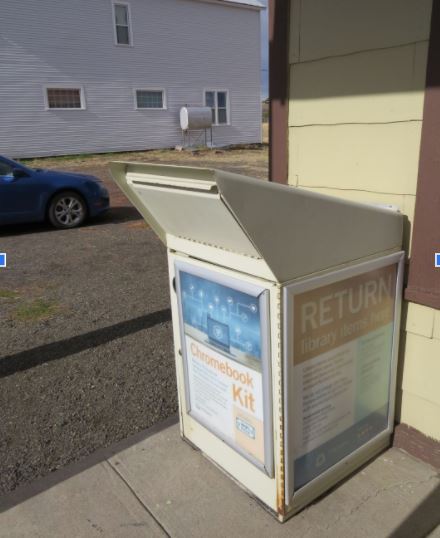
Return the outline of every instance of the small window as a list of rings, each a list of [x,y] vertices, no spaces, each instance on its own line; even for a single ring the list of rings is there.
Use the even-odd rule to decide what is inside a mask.
[[[121,45],[131,45],[131,33],[130,24],[131,24],[128,4],[125,4],[113,3],[116,44]]]
[[[164,90],[136,90],[136,108],[141,109],[162,109],[166,108],[165,105]]]
[[[209,90],[205,92],[205,106],[210,107],[212,111],[212,121],[214,125],[220,125],[229,124],[228,101],[228,92],[226,91]]]
[[[47,88],[47,108],[52,109],[80,109],[84,108],[83,104],[82,95],[82,90],[79,88]]]

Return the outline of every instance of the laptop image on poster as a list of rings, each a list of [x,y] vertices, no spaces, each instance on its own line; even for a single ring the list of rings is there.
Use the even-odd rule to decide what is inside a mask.
[[[207,331],[208,335],[209,343],[227,353],[230,353],[230,343],[229,326],[216,320],[212,318],[208,314],[207,321]]]

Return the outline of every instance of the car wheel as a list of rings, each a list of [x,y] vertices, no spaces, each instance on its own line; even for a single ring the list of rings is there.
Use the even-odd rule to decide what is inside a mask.
[[[51,201],[48,212],[49,219],[53,226],[57,228],[73,228],[81,225],[85,220],[87,212],[87,208],[84,200],[78,193],[71,191],[65,191],[56,195]]]

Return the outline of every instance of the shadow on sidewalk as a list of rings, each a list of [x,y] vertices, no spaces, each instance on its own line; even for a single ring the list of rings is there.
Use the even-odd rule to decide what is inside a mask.
[[[398,528],[389,535],[389,538],[425,538],[440,525],[440,485],[435,490],[419,504],[415,510],[400,524]]]
[[[22,486],[0,498],[0,513],[4,512],[47,490],[68,479],[110,458],[116,454],[179,422],[178,421],[178,415],[173,415],[162,422],[151,427],[146,430],[137,433],[109,447],[99,449],[91,455],[80,461],[68,465],[62,469],[53,472],[28,484]]]

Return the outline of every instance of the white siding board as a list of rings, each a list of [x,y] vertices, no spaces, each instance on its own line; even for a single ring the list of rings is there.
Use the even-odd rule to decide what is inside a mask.
[[[185,104],[202,105],[204,88],[227,88],[229,92],[231,126],[214,127],[214,143],[220,144],[261,142],[260,81],[260,40],[259,11],[187,0],[130,0],[134,47],[119,47],[114,44],[111,0],[43,0],[37,3],[33,0],[2,0],[2,31],[0,53],[0,111],[2,119],[2,131],[0,135],[0,153],[18,157],[171,147],[181,142],[178,110]],[[84,87],[86,110],[44,110],[44,86],[70,84]],[[150,87],[166,89],[167,110],[135,110],[133,89]]]

